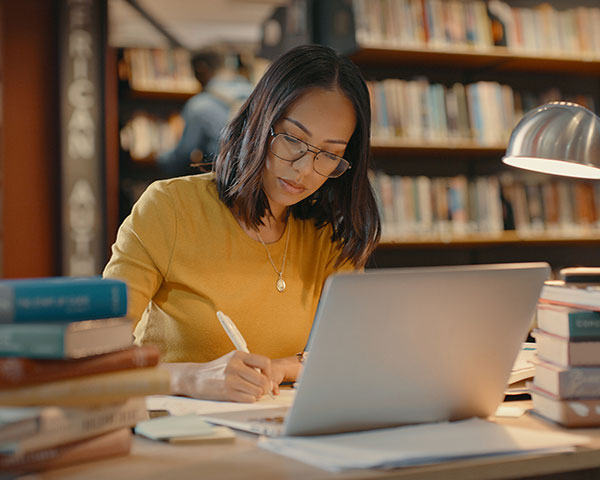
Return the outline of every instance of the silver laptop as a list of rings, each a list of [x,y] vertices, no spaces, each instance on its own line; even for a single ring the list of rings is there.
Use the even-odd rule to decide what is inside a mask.
[[[475,416],[485,417],[493,414],[502,400],[511,368],[530,327],[543,282],[549,277],[550,269],[546,262],[490,265],[367,270],[363,273],[338,274],[327,278],[319,304],[308,346],[309,352],[293,404],[288,408],[231,412],[205,416],[208,421],[271,436],[325,434],[395,426],[404,424],[453,420]]]

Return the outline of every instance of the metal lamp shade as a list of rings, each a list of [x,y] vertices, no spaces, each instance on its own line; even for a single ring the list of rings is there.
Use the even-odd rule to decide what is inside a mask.
[[[554,102],[540,106],[526,113],[512,132],[506,154],[502,160],[505,164],[533,171],[579,178],[600,179],[600,117],[582,106],[567,102]]]

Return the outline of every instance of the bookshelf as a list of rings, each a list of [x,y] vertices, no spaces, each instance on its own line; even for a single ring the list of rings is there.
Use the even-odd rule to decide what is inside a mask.
[[[351,1],[325,0],[313,4],[321,32],[336,19],[335,15],[350,7],[355,27],[351,41],[342,46],[313,34],[316,41],[332,45],[350,55],[372,85],[391,79],[427,84],[422,89],[440,85],[446,91],[457,84],[465,88],[480,84],[493,93],[498,88],[514,100],[514,108],[507,114],[501,133],[496,134],[497,126],[493,121],[488,129],[494,134],[444,135],[433,135],[425,130],[416,135],[373,129],[372,147],[376,169],[391,176],[430,177],[500,178],[508,172],[525,185],[533,182],[500,163],[511,128],[522,113],[539,104],[556,99],[570,99],[596,110],[600,104],[600,30],[589,28],[600,15],[600,8],[594,1],[580,0],[575,3],[553,0],[544,9],[545,20],[581,26],[591,40],[584,44],[579,36],[575,41],[576,28],[564,29],[555,42],[528,38],[528,45],[517,42],[514,32],[498,44],[491,34],[490,19],[481,17],[483,0],[355,0]],[[590,206],[595,220],[593,226],[560,230],[487,232],[467,230],[459,235],[428,231],[393,237],[386,235],[375,256],[374,263],[380,266],[422,265],[527,260],[547,260],[556,268],[566,265],[600,265],[600,255],[594,247],[599,238],[600,195],[595,195]],[[195,91],[188,86],[174,85],[169,81],[136,82],[134,71],[158,70],[157,65],[165,65],[164,52],[143,52],[144,61],[131,61],[131,51],[119,50],[119,126],[123,140],[123,130],[131,119],[139,115],[148,123],[154,121],[166,123]],[[146,147],[147,154],[135,155],[120,142],[120,220],[126,215],[137,197],[149,182],[161,176],[154,162],[157,152]],[[455,33],[444,39],[439,31],[430,37],[414,28],[414,23],[422,26],[428,7],[434,15],[446,15]],[[511,0],[500,4],[519,11],[523,26],[539,13],[541,2],[536,0]],[[372,38],[365,34],[364,18],[368,18],[370,28],[377,25],[376,12],[389,23],[386,35]],[[403,31],[412,32],[413,38],[393,38],[391,24],[399,8],[404,9]],[[461,31],[459,18],[475,5],[479,15],[470,35]],[[365,2],[369,4],[368,14],[362,17],[356,13]],[[551,180],[532,180],[542,185]],[[328,18],[323,14],[328,10],[334,14]],[[380,10],[384,4],[392,10]],[[527,29],[543,32],[545,28]],[[419,10],[417,4],[427,8]]]
[[[119,223],[127,216],[136,200],[151,182],[164,177],[156,162],[157,156],[175,147],[184,126],[180,113],[186,101],[200,91],[201,87],[194,76],[190,66],[189,52],[179,49],[122,48],[116,51],[118,79],[119,161]]]
[[[600,4],[583,0],[577,2],[521,0],[494,1],[464,0],[443,2],[439,0],[353,0],[354,38],[334,38],[335,46],[349,53],[368,81],[373,102],[373,128],[372,149],[375,161],[374,185],[378,195],[385,224],[392,219],[392,228],[385,226],[383,238],[372,263],[378,267],[540,260],[549,261],[555,269],[570,265],[598,265],[600,261],[597,245],[600,240],[600,197],[592,192],[585,201],[583,191],[594,192],[599,187],[590,183],[552,178],[516,171],[501,164],[510,131],[524,112],[548,101],[569,99],[598,112],[600,101],[600,33],[593,28],[600,20]],[[409,176],[415,181],[424,175],[430,182],[443,177],[449,182],[458,177],[464,179],[463,197],[469,198],[470,184],[483,177],[497,181],[500,195],[494,208],[496,217],[500,208],[502,225],[487,230],[479,223],[469,226],[469,200],[461,207],[467,210],[467,228],[456,228],[451,207],[446,211],[445,226],[436,225],[435,204],[425,216],[429,225],[406,225],[407,220],[396,211],[407,207],[397,198],[396,179]],[[519,227],[507,221],[507,204],[503,184],[507,176],[527,192],[520,194],[525,203],[518,206],[522,214],[532,215],[530,194],[538,188],[536,226]],[[449,94],[455,84],[463,90],[468,122],[465,131],[459,132],[451,116]],[[548,224],[548,201],[568,205],[569,226],[557,227],[556,217]],[[413,196],[436,201],[428,186],[422,193],[415,189]],[[564,194],[558,199],[547,193],[559,184]],[[387,178],[383,193],[377,180],[382,176],[392,178],[392,188]],[[490,110],[500,118],[491,120]],[[418,97],[422,104],[409,103]],[[473,114],[478,108],[481,119]],[[444,118],[435,118],[440,110]]]
[[[454,67],[458,65],[462,68],[481,69],[493,69],[500,72],[532,72],[565,73],[600,75],[600,58],[588,55],[558,53],[551,55],[541,55],[525,52],[515,53],[504,47],[489,47],[483,50],[475,50],[462,47],[396,48],[382,45],[378,46],[370,45],[353,54],[353,60],[357,63],[364,66],[387,65],[394,63],[411,64],[426,64],[440,68]]]
[[[463,140],[455,141],[451,143],[441,140],[424,142],[413,139],[397,138],[373,137],[371,144],[373,154],[377,156],[392,155],[408,156],[408,155],[425,157],[433,155],[458,156],[465,157],[477,157],[483,155],[502,155],[506,148],[506,144],[502,143],[487,145],[478,144],[471,141]]]
[[[470,247],[482,248],[509,245],[516,247],[559,246],[596,246],[600,241],[600,233],[596,233],[578,236],[574,235],[554,235],[548,234],[522,235],[514,231],[506,231],[499,234],[472,234],[460,236],[425,235],[406,237],[401,240],[382,241],[378,248],[392,250],[400,248],[410,249],[415,248],[463,248]]]

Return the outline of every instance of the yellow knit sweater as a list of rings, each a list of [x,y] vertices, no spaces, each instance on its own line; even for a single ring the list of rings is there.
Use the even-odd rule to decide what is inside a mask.
[[[103,273],[105,277],[118,278],[127,281],[129,296],[128,314],[135,322],[136,344],[156,344],[162,352],[162,362],[207,362],[225,354],[234,349],[214,313],[220,309],[232,318],[247,341],[249,351],[273,358],[290,356],[302,350],[306,344],[324,281],[334,270],[334,264],[339,252],[339,245],[331,244],[331,227],[316,229],[312,220],[298,220],[291,217],[286,228],[291,229],[284,275],[287,287],[282,294],[275,289],[277,275],[269,261],[264,247],[244,232],[226,205],[219,200],[212,173],[155,182],[145,191],[121,226],[112,249],[112,256]],[[278,241],[267,246],[278,270],[282,263],[287,230]],[[350,271],[351,265],[347,262],[341,269]]]

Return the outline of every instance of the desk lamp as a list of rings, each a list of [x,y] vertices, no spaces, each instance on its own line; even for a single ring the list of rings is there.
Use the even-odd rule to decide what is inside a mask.
[[[600,117],[578,104],[566,102],[552,102],[538,107],[526,113],[512,132],[506,154],[502,159],[505,164],[533,171],[578,178],[600,179]]]
[[[552,102],[538,107],[526,113],[512,132],[506,154],[502,159],[505,164],[533,171],[578,178],[593,179],[600,179],[600,117],[589,110],[577,104],[568,102]],[[574,274],[573,281],[588,281],[593,277],[600,278],[600,268],[576,268],[561,270],[561,276],[567,280]]]

